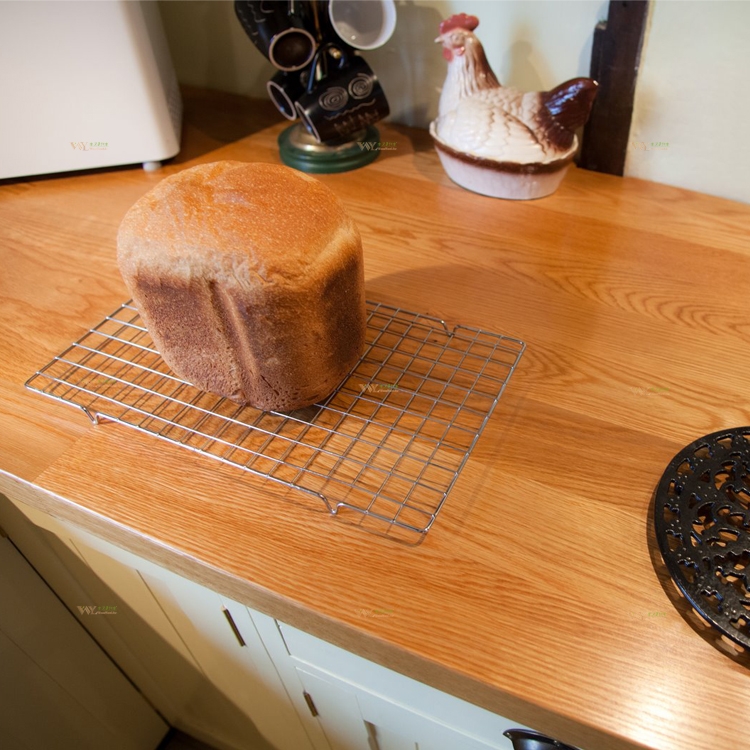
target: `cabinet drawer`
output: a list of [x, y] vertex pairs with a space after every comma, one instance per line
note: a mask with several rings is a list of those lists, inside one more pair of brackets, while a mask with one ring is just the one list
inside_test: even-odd
[[423, 715], [433, 717], [438, 721], [493, 747], [506, 749], [511, 745], [502, 733], [511, 727], [528, 728], [501, 715], [491, 712], [374, 663], [279, 621], [278, 626], [292, 659], [303, 668], [310, 666], [369, 693]]
[[512, 750], [510, 742], [502, 736], [498, 742], [487, 743], [432, 716], [428, 716], [349, 684], [312, 667], [297, 667], [297, 676], [313, 702], [332, 750], [501, 750]]

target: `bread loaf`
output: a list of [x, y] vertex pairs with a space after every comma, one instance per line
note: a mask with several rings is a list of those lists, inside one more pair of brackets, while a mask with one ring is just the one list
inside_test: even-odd
[[330, 394], [357, 362], [364, 347], [365, 319], [363, 258], [359, 232], [335, 194], [318, 180], [289, 168], [270, 164], [223, 161], [190, 168], [164, 179], [126, 213], [118, 233], [118, 262], [125, 282], [157, 349], [175, 374], [200, 388], [264, 410], [287, 411], [314, 403]]

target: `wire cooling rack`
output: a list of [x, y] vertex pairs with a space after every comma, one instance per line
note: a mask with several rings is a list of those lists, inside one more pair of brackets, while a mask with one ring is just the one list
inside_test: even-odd
[[173, 375], [156, 350], [134, 306], [127, 302], [27, 381], [26, 387], [81, 408], [92, 421], [116, 421], [255, 474], [318, 496], [332, 513], [373, 531], [416, 542], [431, 526], [494, 409], [525, 348], [523, 341], [465, 326], [450, 328], [439, 319], [369, 302], [365, 353], [345, 381], [321, 404], [288, 413], [264, 412], [200, 390]]

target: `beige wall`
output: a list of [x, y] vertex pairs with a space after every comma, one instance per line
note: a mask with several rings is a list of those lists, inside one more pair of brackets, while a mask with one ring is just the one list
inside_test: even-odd
[[626, 174], [750, 203], [750, 139], [747, 132], [750, 115], [750, 2], [724, 0], [676, 1], [657, 0], [652, 9], [651, 22], [641, 60], [626, 168]]
[[276, 71], [254, 47], [237, 20], [231, 0], [158, 0], [178, 79], [182, 83], [251, 96], [266, 96], [265, 83]]
[[[650, 25], [642, 55], [626, 174], [750, 202], [750, 146], [746, 124], [750, 117], [750, 43], [750, 2], [733, 0], [653, 0]], [[492, 66], [502, 83], [528, 90], [547, 89], [567, 79], [588, 74], [594, 25], [607, 16], [607, 0], [397, 0], [398, 24], [394, 36], [383, 48], [363, 54], [382, 80], [396, 122], [425, 127], [436, 114], [439, 90], [444, 78], [446, 65], [434, 40], [440, 20], [456, 12], [474, 13], [482, 20], [478, 32]], [[230, 0], [160, 0], [160, 6], [179, 79], [185, 83], [265, 98], [265, 82], [276, 71], [254, 48], [239, 25]], [[651, 147], [652, 143], [668, 143], [668, 147]]]
[[[425, 127], [436, 114], [439, 91], [445, 76], [446, 65], [434, 40], [441, 20], [456, 12], [476, 14], [481, 22], [478, 32], [494, 70], [504, 84], [529, 89], [549, 88], [569, 78], [588, 74], [593, 28], [598, 20], [606, 17], [607, 0], [397, 0], [398, 23], [393, 37], [383, 48], [363, 54], [379, 76], [391, 106], [393, 121]], [[222, 0], [161, 0], [160, 6], [179, 80], [184, 83], [254, 96], [266, 96], [265, 83], [276, 71], [253, 46], [241, 28], [234, 14], [233, 3]]]

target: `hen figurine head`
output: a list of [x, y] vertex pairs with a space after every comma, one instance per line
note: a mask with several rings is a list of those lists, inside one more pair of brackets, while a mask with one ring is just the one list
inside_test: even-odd
[[473, 32], [479, 24], [479, 18], [462, 13], [456, 14], [441, 22], [439, 29], [440, 34], [434, 41], [443, 45], [443, 56], [448, 62], [452, 61], [455, 55], [461, 56], [465, 53], [467, 45], [478, 42]]

